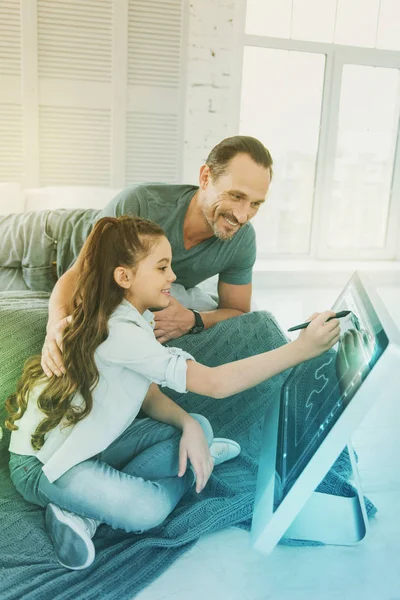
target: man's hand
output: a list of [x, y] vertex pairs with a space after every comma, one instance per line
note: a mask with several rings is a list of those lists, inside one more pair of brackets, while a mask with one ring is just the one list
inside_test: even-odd
[[196, 492], [199, 493], [203, 490], [209, 478], [214, 467], [214, 463], [210, 453], [207, 441], [201, 426], [196, 420], [191, 417], [184, 425], [183, 431], [180, 443], [179, 458], [179, 467], [178, 476], [181, 477], [185, 474], [187, 466], [187, 460], [189, 459], [196, 475]]
[[155, 336], [160, 343], [162, 343], [185, 335], [194, 325], [194, 315], [192, 311], [186, 308], [178, 302], [175, 298], [171, 297], [169, 306], [166, 308], [156, 312], [154, 314], [156, 325], [154, 330]]
[[62, 347], [63, 333], [67, 325], [71, 322], [72, 318], [71, 316], [67, 316], [54, 325], [48, 325], [45, 341], [42, 350], [41, 366], [46, 376], [50, 378], [54, 375], [59, 377], [66, 373], [66, 372], [62, 358]]

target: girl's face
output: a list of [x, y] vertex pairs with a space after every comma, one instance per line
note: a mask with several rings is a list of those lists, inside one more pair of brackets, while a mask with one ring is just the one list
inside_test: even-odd
[[138, 263], [136, 269], [124, 269], [128, 279], [127, 284], [123, 286], [126, 290], [126, 299], [142, 314], [146, 309], [153, 308], [166, 308], [169, 304], [171, 284], [177, 279], [171, 267], [172, 254], [170, 243], [165, 236], [155, 240], [148, 255]]

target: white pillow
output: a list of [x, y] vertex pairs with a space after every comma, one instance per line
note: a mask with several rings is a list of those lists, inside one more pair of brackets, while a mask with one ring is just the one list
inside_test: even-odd
[[112, 199], [118, 194], [120, 190], [111, 188], [101, 187], [79, 186], [59, 186], [55, 187], [34, 188], [25, 190], [25, 212], [44, 209], [58, 209], [62, 208], [69, 209], [79, 208], [86, 209], [101, 209]]
[[6, 215], [12, 213], [20, 213], [24, 211], [24, 193], [22, 189], [21, 184], [17, 183], [0, 183], [0, 215]]

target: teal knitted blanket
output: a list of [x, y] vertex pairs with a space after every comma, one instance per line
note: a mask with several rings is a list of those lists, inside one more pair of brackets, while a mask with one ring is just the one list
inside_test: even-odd
[[[252, 389], [223, 400], [215, 400], [190, 393], [180, 394], [166, 390], [185, 409], [203, 414], [210, 420], [216, 436], [230, 437], [238, 441], [243, 449], [241, 455], [235, 460], [216, 467], [204, 491], [199, 495], [189, 492], [165, 522], [156, 529], [141, 535], [130, 534], [101, 525], [95, 537], [96, 558], [92, 566], [83, 571], [68, 571], [58, 565], [44, 527], [44, 509], [27, 503], [18, 494], [13, 487], [8, 474], [8, 451], [3, 447], [0, 452], [0, 593], [2, 600], [72, 600], [105, 598], [109, 600], [130, 600], [194, 544], [200, 536], [232, 525], [250, 530], [256, 484], [258, 461], [266, 404], [277, 399], [288, 373], [284, 373]], [[212, 366], [256, 354], [283, 345], [287, 340], [272, 316], [263, 312], [257, 312], [224, 322], [199, 335], [182, 337], [170, 344], [181, 347], [203, 363]], [[353, 495], [354, 491], [348, 480], [351, 470], [347, 454], [343, 453], [317, 489], [322, 492], [340, 495]], [[1, 380], [1, 353], [9, 352], [10, 336], [4, 337], [4, 328], [0, 326], [0, 384]], [[14, 341], [20, 339], [22, 314], [15, 310]], [[25, 339], [31, 338], [38, 323], [37, 315], [33, 323], [23, 326]], [[375, 513], [375, 508], [367, 499], [367, 509], [370, 517]], [[16, 347], [16, 356], [23, 356], [25, 346], [19, 341], [21, 348]], [[4, 316], [0, 309], [0, 325]], [[44, 323], [46, 314], [44, 309], [42, 316]], [[45, 335], [42, 328], [41, 344]], [[7, 323], [10, 324], [10, 310]]]

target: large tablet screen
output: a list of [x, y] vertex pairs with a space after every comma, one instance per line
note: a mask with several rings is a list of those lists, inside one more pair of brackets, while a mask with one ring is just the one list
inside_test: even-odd
[[276, 471], [274, 501], [274, 510], [280, 504], [310, 460], [316, 453], [328, 434], [338, 421], [354, 396], [382, 355], [388, 344], [388, 339], [375, 311], [359, 279], [353, 278], [333, 307], [334, 311], [350, 310], [351, 314], [341, 321], [341, 338], [337, 345], [322, 356], [304, 363], [293, 369], [282, 389], [279, 416], [278, 444], [276, 458]]

